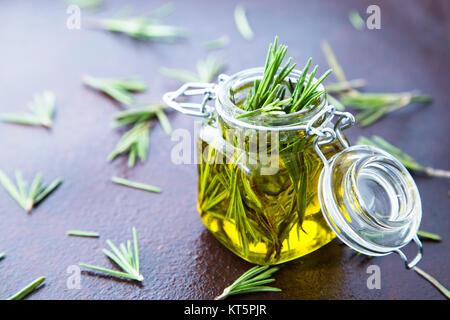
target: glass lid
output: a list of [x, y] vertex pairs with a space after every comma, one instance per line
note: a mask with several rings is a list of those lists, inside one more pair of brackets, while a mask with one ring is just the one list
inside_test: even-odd
[[348, 148], [330, 159], [329, 166], [325, 165], [319, 181], [319, 199], [324, 216], [330, 226], [341, 240], [353, 249], [365, 254], [375, 256], [396, 252], [405, 258], [399, 249], [407, 244], [413, 239], [417, 242], [417, 232], [421, 218], [421, 200], [415, 182], [405, 167], [394, 157], [382, 150], [371, 146], [357, 145]]

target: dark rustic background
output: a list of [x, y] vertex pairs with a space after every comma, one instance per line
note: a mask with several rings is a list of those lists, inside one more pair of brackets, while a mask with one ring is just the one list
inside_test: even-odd
[[[395, 92], [417, 89], [434, 97], [434, 102], [427, 106], [413, 105], [391, 114], [368, 128], [353, 128], [346, 133], [353, 143], [360, 134], [378, 134], [402, 148], [423, 164], [449, 170], [449, 84], [450, 10], [449, 1], [244, 1], [256, 39], [250, 42], [243, 39], [234, 25], [233, 16], [236, 1], [176, 1], [176, 11], [164, 21], [189, 29], [189, 37], [174, 44], [141, 42], [122, 36], [88, 28], [87, 19], [93, 17], [110, 17], [123, 8], [125, 2], [106, 0], [104, 9], [96, 12], [82, 11], [82, 30], [67, 30], [66, 25], [66, 5], [64, 1], [9, 1], [0, 3], [0, 112], [24, 111], [33, 94], [47, 89], [55, 91], [57, 98], [57, 113], [52, 130], [0, 123], [0, 169], [11, 175], [20, 168], [29, 179], [39, 170], [43, 171], [46, 182], [61, 176], [64, 184], [30, 214], [26, 213], [0, 188], [0, 252], [6, 251], [7, 257], [0, 262], [0, 298], [6, 298], [39, 276], [46, 276], [45, 285], [28, 298], [33, 299], [211, 299], [251, 265], [229, 252], [205, 229], [196, 211], [196, 169], [194, 165], [173, 165], [170, 160], [171, 140], [158, 125], [151, 131], [149, 161], [129, 169], [124, 156], [108, 165], [106, 158], [123, 132], [111, 128], [112, 115], [121, 108], [110, 99], [82, 85], [80, 76], [141, 76], [148, 84], [149, 92], [137, 95], [138, 102], [159, 102], [164, 92], [178, 88], [179, 83], [164, 77], [158, 71], [161, 66], [194, 69], [197, 60], [208, 55], [201, 44], [225, 34], [231, 38], [231, 44], [222, 52], [228, 64], [227, 74], [263, 64], [268, 44], [278, 35], [282, 43], [289, 45], [288, 54], [301, 65], [309, 56], [324, 72], [327, 64], [319, 46], [322, 39], [329, 40], [349, 79], [365, 78], [369, 84], [366, 90]], [[318, 251], [286, 264], [276, 275], [275, 285], [283, 289], [282, 293], [257, 294], [234, 297], [242, 299], [443, 299], [439, 292], [412, 271], [406, 271], [396, 255], [369, 260], [356, 255], [336, 240]], [[450, 286], [449, 259], [449, 180], [415, 177], [422, 196], [424, 213], [421, 229], [437, 233], [445, 237], [442, 243], [424, 243], [425, 257], [419, 265], [446, 285]], [[68, 266], [82, 262], [108, 267], [113, 267], [101, 252], [107, 238], [117, 242], [131, 239], [131, 227], [136, 225], [140, 239], [142, 272], [146, 279], [143, 285], [83, 271], [80, 290], [68, 290], [66, 284]], [[349, 10], [356, 9], [365, 17], [365, 10], [370, 3], [381, 6], [381, 30], [356, 31], [348, 21]], [[115, 175], [153, 184], [163, 188], [163, 194], [151, 194], [114, 185], [108, 180]], [[381, 267], [382, 290], [368, 290], [366, 269], [372, 263]], [[139, 14], [148, 13], [164, 1], [126, 1]], [[174, 128], [193, 128], [193, 118], [171, 112], [169, 116]], [[99, 231], [101, 239], [66, 237], [68, 229]], [[410, 256], [416, 253], [412, 245], [407, 251]]]

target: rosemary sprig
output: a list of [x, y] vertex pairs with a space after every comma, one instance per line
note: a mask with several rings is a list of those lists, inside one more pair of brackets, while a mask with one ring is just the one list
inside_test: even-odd
[[364, 111], [359, 113], [356, 117], [356, 121], [362, 126], [367, 126], [372, 124], [383, 116], [406, 106], [412, 103], [427, 103], [432, 101], [431, 96], [419, 94], [415, 91], [399, 93], [361, 93], [357, 91], [341, 95], [341, 103]]
[[34, 281], [18, 292], [12, 296], [7, 299], [8, 300], [21, 300], [27, 296], [31, 293], [40, 285], [45, 281], [45, 277], [40, 277]]
[[145, 162], [147, 158], [149, 139], [149, 134], [151, 126], [151, 118], [157, 117], [166, 134], [170, 134], [172, 130], [169, 120], [164, 112], [165, 106], [161, 104], [151, 104], [143, 107], [130, 109], [128, 110], [116, 113], [114, 117], [115, 125], [117, 127], [133, 124], [133, 127], [125, 133], [116, 146], [114, 150], [108, 157], [108, 161], [112, 161], [120, 154], [128, 152], [129, 154], [128, 165], [131, 167], [135, 166], [136, 158], [141, 159], [141, 162]]
[[111, 179], [114, 183], [129, 187], [146, 191], [158, 193], [163, 192], [160, 188], [147, 184], [136, 182], [121, 178], [117, 177], [114, 177]]
[[138, 121], [133, 127], [133, 128], [126, 132], [119, 141], [113, 151], [108, 157], [109, 162], [113, 161], [116, 157], [123, 153], [129, 152], [128, 163], [128, 167], [133, 167], [136, 162], [136, 157], [144, 163], [147, 159], [148, 148], [149, 142], [149, 135], [151, 124], [149, 121]]
[[276, 280], [269, 277], [273, 274], [280, 269], [278, 267], [274, 267], [269, 269], [269, 266], [255, 266], [246, 272], [242, 275], [234, 282], [223, 291], [220, 295], [215, 298], [215, 300], [222, 300], [232, 295], [248, 293], [259, 292], [280, 292], [281, 289], [276, 288], [264, 285], [275, 281]]
[[209, 82], [213, 81], [218, 74], [224, 70], [226, 66], [221, 59], [213, 55], [209, 55], [204, 59], [198, 61], [196, 66], [197, 74], [190, 71], [177, 69], [167, 68], [164, 67], [160, 69], [161, 73], [166, 76], [183, 82]]
[[99, 25], [104, 29], [109, 31], [122, 33], [134, 38], [153, 41], [154, 40], [172, 42], [179, 38], [182, 38], [186, 36], [186, 30], [182, 28], [169, 25], [161, 24], [159, 20], [173, 11], [173, 4], [169, 3], [156, 10], [151, 14], [146, 16], [124, 17], [120, 17], [98, 20]]
[[362, 144], [374, 146], [382, 149], [386, 151], [395, 157], [407, 168], [414, 171], [421, 172], [428, 176], [438, 177], [445, 178], [450, 178], [450, 171], [436, 169], [428, 167], [425, 167], [418, 163], [409, 155], [404, 152], [400, 149], [394, 146], [382, 138], [378, 136], [372, 136], [372, 140], [362, 136], [358, 140], [357, 144]]
[[105, 273], [111, 275], [121, 277], [138, 281], [142, 282], [144, 278], [140, 271], [139, 250], [138, 245], [138, 241], [136, 229], [133, 227], [132, 231], [133, 235], [133, 247], [130, 240], [128, 240], [126, 246], [123, 242], [119, 245], [120, 249], [117, 247], [109, 240], [106, 241], [112, 251], [105, 249], [102, 250], [104, 254], [119, 266], [124, 272], [117, 271], [105, 268], [82, 263], [78, 264], [82, 267], [88, 269]]
[[450, 299], [450, 291], [446, 288], [433, 277], [418, 267], [417, 266], [413, 268], [418, 274], [428, 281], [434, 286], [448, 299]]
[[441, 236], [440, 235], [425, 231], [419, 230], [417, 233], [418, 236], [423, 240], [427, 240], [438, 241], [438, 242], [442, 240]]
[[224, 35], [218, 38], [204, 43], [204, 48], [205, 46], [206, 50], [216, 50], [221, 49], [225, 47], [230, 43], [230, 38], [227, 36], [229, 35]]
[[52, 120], [54, 116], [55, 106], [55, 96], [53, 92], [49, 91], [45, 91], [41, 94], [35, 94], [34, 99], [28, 106], [32, 113], [0, 113], [0, 121], [4, 122], [21, 124], [28, 125], [44, 126], [45, 127], [50, 128], [52, 124]]
[[67, 235], [72, 236], [86, 237], [97, 238], [100, 236], [99, 233], [95, 232], [90, 232], [78, 230], [69, 230], [68, 232], [67, 230]]
[[164, 130], [167, 134], [170, 134], [172, 130], [170, 123], [164, 111], [166, 106], [162, 104], [150, 104], [145, 106], [137, 108], [130, 109], [116, 113], [114, 116], [114, 126], [119, 127], [144, 121], [152, 119], [156, 116]]
[[131, 92], [141, 92], [147, 90], [147, 86], [144, 82], [137, 78], [97, 78], [90, 76], [83, 76], [83, 82], [87, 85], [106, 94], [112, 98], [126, 105], [130, 105], [134, 104], [134, 98]]
[[349, 20], [353, 27], [357, 30], [363, 30], [365, 27], [365, 22], [364, 20], [356, 10], [351, 10], [353, 11], [350, 11], [348, 16]]
[[254, 36], [254, 34], [250, 25], [247, 18], [246, 11], [245, 7], [241, 4], [239, 4], [235, 7], [234, 14], [234, 18], [237, 29], [246, 40], [252, 40]]
[[[309, 59], [300, 77], [295, 85], [288, 79], [288, 85], [285, 85], [286, 79], [297, 64], [291, 64], [292, 59], [290, 57], [284, 67], [281, 66], [287, 51], [287, 46], [282, 45], [278, 46], [278, 37], [275, 37], [273, 44], [270, 44], [262, 79], [255, 81], [253, 87], [250, 89], [243, 109], [250, 112], [236, 117], [241, 118], [257, 115], [263, 112], [275, 115], [296, 112], [306, 107], [313, 105], [326, 92], [322, 91], [316, 91], [318, 87], [333, 70], [329, 70], [322, 75], [317, 81], [313, 82], [318, 66], [315, 67], [307, 79], [309, 69], [311, 65], [312, 59]], [[290, 97], [286, 96], [287, 89], [290, 93]]]
[[20, 206], [28, 212], [32, 211], [34, 207], [52, 192], [61, 184], [62, 180], [58, 179], [53, 182], [48, 186], [43, 186], [41, 183], [43, 178], [42, 173], [38, 173], [31, 184], [27, 191], [27, 182], [24, 180], [20, 171], [16, 171], [15, 175], [16, 177], [16, 182], [17, 186], [9, 179], [7, 175], [0, 170], [0, 183], [10, 195]]
[[[362, 126], [368, 126], [378, 120], [383, 116], [394, 111], [404, 107], [412, 103], [427, 103], [432, 101], [432, 97], [426, 95], [422, 95], [414, 91], [398, 93], [362, 93], [356, 89], [366, 84], [360, 79], [349, 81], [348, 82], [331, 48], [327, 42], [323, 40], [322, 48], [329, 65], [333, 70], [338, 82], [337, 84], [332, 84], [327, 86], [327, 90], [340, 96], [340, 100], [332, 99], [338, 102], [338, 107], [351, 106], [362, 111], [356, 117], [356, 121]], [[331, 100], [330, 96], [327, 97]]]

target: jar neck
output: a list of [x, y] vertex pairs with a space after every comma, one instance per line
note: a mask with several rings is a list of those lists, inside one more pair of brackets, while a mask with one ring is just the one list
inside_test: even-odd
[[[238, 106], [244, 101], [248, 95], [249, 89], [253, 87], [254, 81], [263, 77], [264, 72], [264, 68], [253, 68], [244, 70], [233, 75], [220, 83], [216, 92], [216, 111], [220, 117], [234, 127], [253, 128], [257, 127], [263, 129], [277, 128], [277, 130], [282, 131], [284, 127], [288, 128], [289, 126], [306, 124], [310, 120], [327, 105], [326, 94], [322, 96], [319, 103], [304, 108], [298, 112], [279, 115], [269, 115], [262, 113], [260, 115], [243, 119], [237, 119], [235, 118], [247, 112]], [[292, 83], [296, 83], [301, 75], [301, 71], [297, 70], [293, 70], [288, 77]], [[317, 88], [318, 91], [324, 91], [324, 87], [321, 83]], [[304, 81], [308, 81], [309, 77], [308, 75]], [[313, 83], [318, 80], [314, 78]]]

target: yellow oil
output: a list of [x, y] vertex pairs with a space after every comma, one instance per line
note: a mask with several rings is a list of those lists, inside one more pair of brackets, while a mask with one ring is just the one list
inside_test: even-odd
[[[198, 168], [199, 179], [198, 186], [199, 191], [198, 210], [201, 218], [205, 225], [222, 244], [237, 255], [250, 262], [260, 265], [270, 265], [285, 262], [305, 255], [329, 243], [335, 236], [322, 215], [317, 193], [319, 176], [324, 165], [313, 149], [312, 141], [304, 140], [301, 148], [289, 151], [279, 157], [277, 174], [264, 176], [259, 174], [258, 170], [243, 170], [244, 166], [239, 166], [239, 160], [235, 163], [224, 163], [224, 158], [220, 151], [200, 138], [198, 142], [198, 157], [200, 161]], [[321, 150], [327, 158], [341, 151], [342, 147], [337, 143], [331, 143]], [[292, 156], [302, 161], [293, 163], [295, 167], [288, 163]], [[289, 169], [294, 169], [299, 179], [295, 178]], [[297, 139], [306, 139], [304, 135], [298, 134]]]

